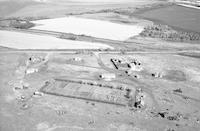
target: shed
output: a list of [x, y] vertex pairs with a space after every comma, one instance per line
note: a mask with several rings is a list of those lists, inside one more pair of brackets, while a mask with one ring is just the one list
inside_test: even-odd
[[116, 75], [113, 73], [105, 73], [98, 76], [100, 77], [100, 78], [105, 80], [108, 81], [109, 81], [116, 78]]

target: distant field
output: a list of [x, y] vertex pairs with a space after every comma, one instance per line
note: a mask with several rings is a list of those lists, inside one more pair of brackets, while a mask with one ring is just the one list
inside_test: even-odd
[[64, 18], [49, 19], [33, 21], [36, 25], [36, 26], [31, 29], [36, 29], [43, 30], [60, 32], [77, 34], [80, 35], [85, 34], [83, 35], [91, 36], [99, 38], [109, 39], [116, 40], [120, 40], [122, 41], [127, 39], [130, 37], [138, 35], [143, 29], [143, 27], [136, 25], [138, 24], [133, 25], [119, 24], [105, 21], [90, 19], [74, 17], [62, 17]]
[[50, 36], [45, 36], [23, 33], [7, 31], [0, 31], [0, 46], [8, 47], [12, 48], [21, 49], [106, 49], [108, 48], [113, 49], [112, 47], [105, 44], [98, 43], [94, 43], [79, 41], [66, 40], [57, 38]]
[[139, 7], [155, 3], [163, 3], [163, 1], [157, 0], [130, 0], [118, 2], [114, 0], [104, 0], [109, 2], [110, 3], [99, 1], [99, 2], [91, 0], [89, 0], [93, 2], [89, 2], [82, 0], [78, 1], [70, 0], [47, 0], [51, 2], [44, 3], [36, 2], [31, 2], [34, 4], [29, 4], [31, 3], [26, 1], [28, 0], [11, 0], [13, 1], [1, 2], [0, 3], [0, 17], [33, 17], [37, 19], [37, 17], [41, 17], [54, 18], [64, 16], [67, 14], [74, 13], [82, 13], [90, 11], [92, 12], [107, 9], [125, 8], [132, 7]]
[[176, 28], [188, 31], [200, 32], [200, 10], [186, 7], [176, 5], [170, 6], [169, 6], [156, 9], [151, 9], [153, 10], [144, 11], [138, 15], [144, 18], [152, 20], [159, 23], [163, 23]]
[[31, 1], [18, 2], [18, 0], [14, 1], [15, 0], [2, 1], [0, 0], [0, 17], [7, 17], [8, 15], [12, 15], [11, 14], [16, 12], [26, 7], [30, 6], [34, 6], [39, 4], [39, 3]]

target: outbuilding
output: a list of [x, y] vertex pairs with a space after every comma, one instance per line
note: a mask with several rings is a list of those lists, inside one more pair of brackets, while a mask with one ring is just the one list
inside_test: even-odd
[[106, 80], [107, 81], [111, 81], [111, 80], [116, 78], [116, 75], [113, 73], [106, 73], [99, 75], [100, 78]]
[[30, 68], [26, 70], [26, 74], [31, 74], [39, 71], [38, 70], [37, 68]]
[[78, 62], [82, 61], [82, 58], [78, 57], [74, 57], [73, 60], [74, 61], [78, 61]]

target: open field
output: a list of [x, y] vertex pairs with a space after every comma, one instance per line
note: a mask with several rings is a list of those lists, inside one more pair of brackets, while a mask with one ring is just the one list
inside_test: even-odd
[[[4, 55], [3, 52], [0, 57], [1, 83], [1, 99], [0, 103], [1, 107], [1, 130], [39, 130], [76, 130], [101, 130], [124, 129], [148, 131], [173, 129], [178, 131], [199, 130], [199, 119], [200, 115], [198, 111], [200, 106], [199, 101], [199, 79], [200, 75], [199, 68], [199, 59], [185, 56], [181, 56], [177, 54], [167, 54], [136, 53], [127, 55], [113, 54], [99, 54], [99, 58], [97, 57], [95, 63], [93, 56], [89, 55], [76, 54], [60, 53], [35, 53], [11, 53], [7, 54], [6, 51]], [[126, 93], [125, 87], [134, 90], [140, 87], [146, 93], [145, 105], [144, 109], [131, 109], [117, 105], [107, 104], [106, 101], [121, 100], [125, 101], [128, 99], [121, 94], [121, 98], [114, 99], [117, 93]], [[141, 62], [144, 71], [136, 71], [130, 76], [125, 75], [122, 71], [111, 68], [109, 58], [117, 58], [134, 58]], [[117, 75], [115, 79], [110, 81], [106, 81], [99, 78], [98, 75], [106, 72], [115, 72]], [[34, 95], [34, 92], [40, 91], [46, 81], [53, 82], [51, 78], [62, 81], [46, 87], [43, 95]], [[91, 67], [70, 61], [76, 65], [71, 65], [67, 59], [77, 58], [82, 56], [82, 60], [91, 64]], [[34, 58], [45, 58], [44, 62], [39, 62], [26, 64], [30, 57]], [[27, 74], [23, 74], [24, 70], [31, 68], [38, 68], [38, 72]], [[161, 72], [163, 77], [157, 78], [152, 76], [151, 73]], [[21, 79], [25, 85], [26, 82], [29, 86], [20, 89], [20, 83]], [[140, 76], [137, 78], [132, 78], [133, 74]], [[6, 122], [12, 125], [13, 126], [7, 126]], [[104, 104], [101, 100], [106, 99]], [[94, 101], [89, 100], [95, 97]], [[75, 83], [80, 81], [82, 84]], [[96, 102], [95, 99], [101, 99]], [[20, 118], [15, 117], [20, 115]], [[161, 124], [157, 125], [158, 121]]]
[[[98, 11], [106, 9], [126, 8], [129, 7], [139, 7], [150, 4], [155, 3], [165, 3], [165, 1], [153, 0], [154, 1], [144, 0], [132, 0], [128, 2], [124, 3], [125, 2], [120, 2], [118, 3], [114, 1], [114, 2], [111, 1], [110, 3], [104, 2], [85, 2], [83, 1], [73, 2], [73, 0], [50, 0], [50, 2], [42, 3], [35, 2], [37, 3], [35, 4], [28, 4], [25, 6], [20, 8], [20, 7], [11, 2], [5, 2], [4, 4], [5, 8], [4, 9], [4, 15], [0, 16], [3, 17], [32, 17], [36, 18], [43, 17], [51, 18], [62, 17], [66, 15], [67, 14], [74, 13], [78, 13], [91, 12]], [[12, 5], [19, 8], [16, 8], [18, 9], [12, 11], [10, 10], [10, 6], [6, 6], [8, 5]], [[16, 2], [16, 4], [21, 5], [21, 1], [18, 2], [20, 3]], [[3, 4], [1, 4], [2, 5], [3, 7]]]
[[0, 15], [1, 17], [5, 17], [15, 12], [20, 10], [21, 9], [31, 5], [37, 5], [38, 3], [33, 1], [21, 2], [19, 1], [21, 0], [17, 1], [9, 1], [3, 0], [3, 1], [1, 0], [0, 3]]
[[178, 29], [183, 29], [181, 30], [189, 31], [200, 32], [200, 26], [199, 28], [200, 18], [200, 10], [195, 9], [191, 8], [189, 8], [177, 5], [172, 5], [174, 6], [168, 6], [163, 8], [153, 9], [146, 12], [145, 11], [138, 15], [144, 18], [152, 20], [159, 23], [163, 23]]

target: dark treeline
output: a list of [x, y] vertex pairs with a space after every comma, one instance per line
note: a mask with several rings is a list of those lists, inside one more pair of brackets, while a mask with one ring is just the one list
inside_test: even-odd
[[144, 31], [140, 33], [141, 36], [146, 37], [159, 38], [170, 41], [184, 42], [189, 41], [199, 41], [200, 39], [200, 33], [193, 32], [177, 31], [166, 25], [162, 25], [158, 24], [158, 25], [155, 24], [151, 26], [147, 26], [144, 30]]
[[40, 16], [42, 17], [14, 17], [4, 18], [0, 18], [0, 27], [5, 28], [3, 27], [8, 28], [13, 28], [24, 29], [28, 29], [35, 26], [35, 24], [30, 21], [36, 20], [47, 19], [48, 19], [48, 17], [44, 17]]
[[4, 27], [15, 28], [24, 29], [28, 29], [36, 25], [32, 23], [27, 20], [15, 19], [6, 19], [4, 20], [0, 20], [0, 27]]

